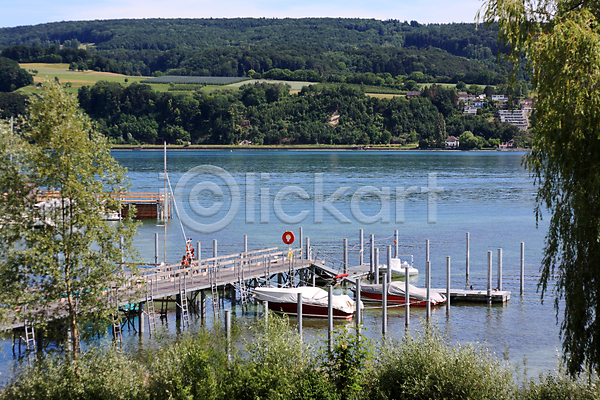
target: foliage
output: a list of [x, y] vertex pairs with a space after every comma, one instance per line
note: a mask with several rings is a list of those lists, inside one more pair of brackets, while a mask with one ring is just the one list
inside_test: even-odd
[[26, 71], [20, 68], [17, 62], [4, 57], [0, 57], [0, 92], [11, 92], [19, 88], [29, 85], [33, 83], [33, 77]]
[[513, 399], [514, 385], [511, 372], [505, 367], [487, 350], [476, 345], [459, 345], [455, 347], [447, 345], [444, 338], [437, 332], [427, 326], [422, 333], [404, 336], [399, 343], [391, 343], [385, 347], [377, 369], [378, 376], [369, 398], [397, 399]]
[[536, 215], [539, 219], [547, 209], [551, 217], [543, 257], [539, 287], [544, 298], [550, 284], [555, 280], [555, 306], [557, 310], [564, 304], [564, 317], [561, 323], [563, 349], [569, 372], [576, 375], [585, 367], [600, 371], [600, 132], [600, 92], [598, 88], [600, 81], [600, 14], [597, 2], [562, 0], [557, 1], [533, 0], [522, 2], [507, 0], [488, 0], [483, 9], [485, 21], [497, 23], [502, 43], [510, 49], [507, 58], [517, 64], [522, 54], [526, 54], [529, 68], [533, 71], [532, 88], [538, 95], [535, 114], [536, 126], [532, 152], [528, 155], [526, 163], [538, 185]]
[[[18, 318], [44, 325], [49, 318], [66, 318], [65, 324], [74, 339], [78, 338], [82, 326], [89, 320], [99, 322], [108, 319], [111, 309], [109, 301], [110, 289], [123, 284], [121, 256], [134, 254], [130, 244], [136, 227], [129, 217], [116, 227], [108, 225], [103, 219], [108, 210], [119, 210], [121, 202], [110, 197], [109, 193], [124, 191], [125, 172], [111, 156], [107, 140], [91, 128], [92, 122], [78, 110], [76, 99], [66, 93], [55, 82], [45, 82], [37, 95], [30, 100], [28, 117], [19, 125], [18, 133], [3, 132], [0, 139], [0, 192], [5, 194], [0, 199], [0, 220], [3, 227], [0, 231], [0, 304], [7, 305], [0, 310], [2, 318], [16, 317], [7, 310], [20, 310]], [[51, 191], [53, 199], [37, 205], [41, 191]], [[74, 340], [74, 356], [77, 355], [78, 340]], [[124, 239], [123, 248], [119, 248], [120, 236]]]

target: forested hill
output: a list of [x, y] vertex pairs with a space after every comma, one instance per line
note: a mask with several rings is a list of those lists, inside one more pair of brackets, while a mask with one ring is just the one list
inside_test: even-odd
[[[408, 22], [359, 19], [308, 18], [304, 19], [263, 19], [240, 18], [236, 19], [143, 19], [65, 22], [0, 29], [0, 48], [2, 55], [19, 62], [48, 62], [85, 63], [87, 68], [101, 71], [147, 75], [162, 73], [183, 75], [246, 76], [251, 69], [261, 74], [274, 68], [317, 71], [321, 76], [339, 75], [346, 76], [358, 73], [388, 73], [394, 76], [418, 72], [432, 77], [428, 81], [447, 82], [461, 80], [484, 84], [498, 83], [500, 74], [494, 57], [498, 50], [496, 28], [470, 24], [422, 25], [415, 21]], [[475, 77], [483, 72], [488, 74], [483, 78]], [[81, 48], [80, 44], [86, 44], [87, 51]]]

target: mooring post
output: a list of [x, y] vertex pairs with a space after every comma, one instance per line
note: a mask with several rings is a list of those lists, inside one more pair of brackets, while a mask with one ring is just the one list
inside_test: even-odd
[[225, 326], [226, 330], [227, 350], [227, 359], [229, 363], [231, 360], [231, 310], [225, 310]]
[[405, 326], [408, 327], [410, 323], [410, 290], [409, 279], [407, 275], [405, 275]]
[[244, 234], [244, 238], [243, 251], [244, 253], [248, 252], [248, 247], [247, 234]]
[[498, 275], [497, 280], [498, 278], [497, 287], [499, 291], [503, 291], [502, 284], [502, 272], [503, 274], [502, 267], [503, 269], [502, 260], [502, 248], [498, 248], [498, 262], [497, 260]]
[[466, 265], [465, 263], [466, 269], [466, 283], [468, 284], [470, 280], [470, 233], [466, 231]]
[[206, 318], [206, 295], [205, 290], [201, 290], [200, 293], [201, 298], [200, 303], [200, 308], [201, 320], [204, 322]]
[[159, 265], [158, 258], [159, 247], [158, 244], [158, 234], [159, 233], [155, 232], [155, 258], [154, 256], [155, 263], [154, 261], [155, 266], [157, 266]]
[[330, 352], [332, 352], [333, 348], [333, 305], [332, 307], [333, 299], [333, 288], [330, 284], [328, 287], [328, 347]]
[[345, 273], [346, 274], [348, 270], [348, 240], [349, 239], [345, 238], [343, 240], [343, 273]]
[[520, 255], [520, 294], [523, 295], [524, 293], [524, 242], [521, 242], [520, 247], [521, 250]]
[[180, 291], [176, 296], [176, 307], [175, 305], [176, 311], [176, 321], [180, 321], [181, 319], [181, 307], [182, 303], [181, 290]]
[[145, 325], [144, 306], [145, 302], [140, 302], [139, 304], [138, 315], [139, 313], [138, 325], [140, 336], [143, 336], [143, 334], [145, 330]]
[[451, 257], [447, 255], [446, 261], [447, 259], [446, 272], [446, 277], [447, 281], [446, 290], [446, 309], [447, 313], [449, 313], [451, 304], [450, 300], [451, 280]]
[[216, 258], [217, 256], [217, 239], [213, 239], [213, 258]]
[[265, 325], [265, 329], [268, 325], [268, 301], [264, 301], [262, 302], [263, 306], [264, 319]]
[[394, 238], [395, 250], [394, 257], [397, 258], [399, 257], [399, 232], [400, 231], [396, 230], [394, 232]]
[[196, 258], [198, 261], [201, 260], [201, 242], [199, 241], [197, 241], [197, 251]]
[[310, 242], [310, 238], [308, 237], [307, 236], [305, 240], [306, 246], [306, 259], [309, 260], [311, 256]]
[[379, 284], [379, 249], [377, 248], [375, 248], [374, 257], [374, 274], [375, 284]]
[[360, 278], [356, 278], [355, 285], [356, 289], [355, 296], [355, 321], [356, 325], [357, 335], [358, 337], [360, 335], [361, 319], [361, 307], [360, 309], [361, 299], [360, 290], [361, 282]]
[[297, 302], [297, 316], [298, 332], [300, 339], [301, 342], [302, 340], [303, 334], [302, 330], [303, 308], [303, 300], [302, 293], [298, 293]]
[[374, 273], [374, 262], [375, 264], [374, 255], [375, 250], [374, 241], [374, 236], [372, 233], [370, 236], [370, 271], [371, 277]]
[[389, 245], [387, 247], [387, 273], [391, 278], [391, 265], [392, 251], [392, 247], [393, 246]]
[[426, 309], [426, 318], [428, 322], [431, 316], [431, 301], [430, 303], [431, 297], [431, 278], [430, 280], [431, 274], [431, 265], [430, 261], [427, 261], [426, 266], [426, 294], [427, 298]]
[[363, 228], [359, 229], [359, 265], [363, 265], [364, 245], [364, 243]]
[[299, 239], [298, 241], [300, 249], [300, 259], [303, 259], [303, 250], [304, 252], [303, 245], [303, 228], [301, 227], [299, 227]]
[[384, 337], [387, 333], [387, 292], [388, 288], [387, 281], [387, 273], [383, 273], [382, 290], [382, 315], [383, 313], [382, 320], [382, 334]]
[[488, 303], [491, 303], [492, 299], [492, 252], [488, 250], [487, 255], [488, 266], [487, 287], [487, 293]]
[[313, 265], [311, 268], [311, 275], [312, 283], [312, 287], [315, 287], [316, 285], [316, 269]]

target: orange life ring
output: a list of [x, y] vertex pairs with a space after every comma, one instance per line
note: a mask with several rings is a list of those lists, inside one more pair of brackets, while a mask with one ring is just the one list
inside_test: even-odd
[[295, 239], [293, 232], [289, 231], [283, 232], [282, 239], [284, 243], [289, 245], [293, 243]]

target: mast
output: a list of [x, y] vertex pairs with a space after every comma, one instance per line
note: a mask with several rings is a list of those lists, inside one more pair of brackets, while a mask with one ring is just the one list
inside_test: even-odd
[[164, 169], [163, 174], [164, 180], [163, 203], [163, 215], [164, 237], [164, 243], [163, 247], [164, 251], [164, 260], [165, 266], [167, 263], [166, 256], [167, 252], [166, 248], [167, 240], [167, 181], [167, 159], [166, 150], [167, 148], [166, 141], [164, 141]]

